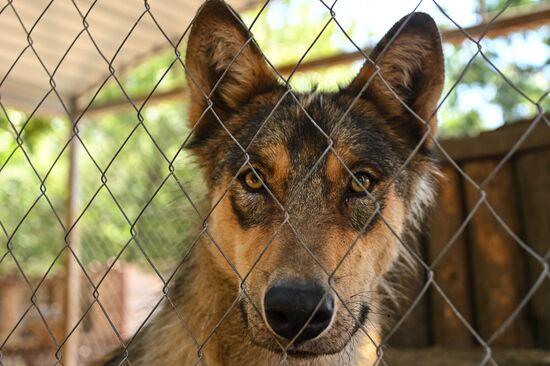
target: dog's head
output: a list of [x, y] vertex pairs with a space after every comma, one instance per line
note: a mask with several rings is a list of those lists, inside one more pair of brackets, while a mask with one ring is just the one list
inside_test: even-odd
[[249, 32], [235, 14], [221, 1], [206, 2], [198, 13], [189, 36], [186, 60], [191, 97], [190, 118], [193, 134], [191, 148], [203, 168], [212, 206], [208, 227], [211, 253], [217, 266], [246, 293], [241, 298], [243, 321], [254, 343], [277, 352], [286, 346], [289, 356], [302, 357], [341, 352], [360, 327], [366, 326], [378, 310], [377, 290], [382, 278], [392, 267], [404, 249], [401, 238], [408, 226], [418, 221], [433, 196], [434, 176], [438, 170], [430, 154], [436, 126], [435, 111], [443, 84], [443, 59], [439, 33], [433, 20], [426, 14], [414, 13], [395, 24], [371, 53], [371, 58], [349, 85], [334, 93], [292, 93], [275, 76]]

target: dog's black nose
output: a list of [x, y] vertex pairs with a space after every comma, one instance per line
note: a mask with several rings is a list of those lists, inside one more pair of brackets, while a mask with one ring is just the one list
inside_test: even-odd
[[300, 332], [294, 343], [300, 343], [316, 337], [328, 327], [331, 321], [334, 310], [334, 301], [333, 296], [322, 287], [314, 284], [301, 284], [293, 282], [286, 282], [273, 286], [266, 292], [264, 305], [267, 321], [274, 332], [281, 337], [291, 340]]

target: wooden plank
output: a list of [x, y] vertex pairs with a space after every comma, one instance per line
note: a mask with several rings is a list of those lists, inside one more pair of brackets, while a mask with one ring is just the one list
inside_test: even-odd
[[[390, 348], [384, 352], [384, 363], [381, 365], [402, 366], [467, 366], [480, 365], [480, 361], [484, 358], [485, 352], [481, 347], [476, 348], [458, 349], [439, 348], [413, 349], [402, 349]], [[541, 366], [550, 364], [550, 352], [531, 349], [503, 349], [493, 355], [497, 365], [502, 366]], [[487, 365], [493, 365], [496, 363], [488, 362]]]
[[[521, 155], [516, 161], [516, 179], [518, 183], [520, 195], [522, 223], [527, 243], [534, 251], [543, 257], [550, 249], [550, 149], [536, 151]], [[550, 281], [547, 277], [529, 304], [536, 346], [550, 350]], [[533, 284], [539, 276], [542, 270], [541, 263], [529, 255], [528, 267], [529, 277], [529, 284]]]
[[[21, 304], [23, 303], [22, 298], [26, 293], [25, 289], [22, 285], [22, 283], [17, 281], [15, 276], [10, 276], [8, 275], [0, 281], [0, 331], [0, 344], [2, 344], [10, 334], [17, 324], [17, 322], [21, 316], [22, 308]], [[17, 337], [15, 333], [7, 343], [8, 347]]]
[[[150, 93], [139, 95], [130, 95], [132, 101], [137, 108], [140, 109], [146, 100], [145, 108], [160, 103], [174, 101], [187, 102], [188, 90], [184, 87], [178, 87], [173, 89], [165, 91], [155, 91], [151, 96]], [[128, 112], [128, 111], [137, 113], [126, 97], [123, 96], [122, 99], [118, 99], [111, 101], [100, 103], [94, 103], [85, 111], [85, 116], [88, 117], [104, 113]], [[87, 99], [82, 98], [79, 103], [80, 109], [77, 115], [78, 117], [90, 101], [89, 98]]]
[[[534, 7], [531, 11], [519, 13], [508, 17], [506, 12], [495, 20], [490, 26], [484, 38], [493, 38], [506, 35], [512, 33], [535, 28], [549, 24], [550, 20], [550, 6], [543, 4], [537, 7]], [[442, 32], [443, 41], [454, 44], [460, 44], [464, 39], [464, 34], [462, 30], [458, 29], [455, 30]], [[475, 39], [479, 38], [487, 29], [489, 24], [486, 22], [475, 26], [465, 28], [464, 31]]]
[[[478, 136], [444, 140], [440, 142], [444, 150], [456, 161], [478, 160], [484, 158], [500, 157], [508, 153], [532, 123], [533, 118], [515, 122], [492, 131], [482, 133]], [[542, 119], [529, 134], [516, 151], [517, 153], [550, 145], [550, 130]]]
[[[493, 335], [515, 310], [525, 295], [525, 279], [523, 250], [493, 216], [486, 206], [482, 205], [473, 217], [468, 228], [470, 239], [472, 257], [477, 324], [480, 335], [486, 340]], [[505, 164], [502, 168], [484, 188], [488, 200], [498, 214], [511, 230], [518, 234], [519, 228], [517, 193], [510, 164]], [[496, 340], [493, 344], [499, 346], [529, 347], [532, 343], [531, 336], [526, 318], [525, 312], [521, 312], [511, 325]], [[464, 165], [465, 172], [476, 182], [481, 183], [497, 166], [498, 160], [482, 160], [478, 162], [470, 162]], [[465, 184], [468, 211], [472, 210], [481, 194], [470, 184]]]
[[[431, 235], [429, 254], [431, 261], [439, 256], [444, 248], [458, 231], [465, 218], [463, 206], [460, 177], [456, 169], [449, 165], [444, 167], [438, 205], [433, 212], [430, 219]], [[471, 300], [469, 289], [470, 283], [466, 235], [460, 234], [454, 241], [451, 246], [434, 268], [434, 278], [436, 282], [459, 312], [472, 325]], [[432, 318], [434, 342], [437, 346], [454, 347], [464, 347], [473, 345], [472, 340], [472, 335], [440, 294], [433, 288], [432, 293]]]

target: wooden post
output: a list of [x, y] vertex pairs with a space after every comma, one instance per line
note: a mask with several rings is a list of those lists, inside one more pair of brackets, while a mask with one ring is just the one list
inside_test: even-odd
[[[78, 168], [78, 153], [79, 142], [76, 137], [72, 137], [69, 146], [69, 160], [68, 191], [65, 226], [69, 232], [67, 238], [68, 245], [72, 250], [72, 252], [67, 248], [65, 252], [65, 291], [64, 318], [65, 342], [62, 348], [62, 361], [65, 366], [75, 366], [79, 364], [78, 357], [79, 338], [78, 329], [73, 330], [79, 319], [81, 280], [81, 270], [73, 254], [79, 255], [80, 240], [79, 231], [77, 226], [71, 228], [78, 216], [78, 204], [80, 196], [80, 190]], [[73, 134], [72, 121], [68, 121], [71, 123], [70, 137]]]
[[[21, 317], [21, 299], [23, 294], [26, 295], [19, 285], [15, 277], [11, 278], [9, 276], [0, 281], [0, 316], [2, 320], [0, 323], [0, 342], [3, 342], [17, 324], [17, 320]], [[12, 341], [18, 337], [12, 337]]]
[[[520, 246], [505, 230], [486, 207], [482, 205], [473, 217], [468, 228], [471, 241], [475, 288], [476, 312], [480, 335], [487, 340], [508, 318], [518, 306], [525, 295], [524, 254]], [[507, 162], [484, 188], [488, 200], [494, 209], [511, 230], [518, 234], [519, 226], [517, 190], [514, 182], [511, 164]], [[533, 343], [524, 312], [522, 312], [506, 330], [494, 341], [493, 345], [505, 347], [529, 347]], [[481, 160], [464, 164], [464, 171], [474, 180], [480, 184], [497, 165], [498, 160]], [[480, 196], [479, 192], [470, 183], [465, 183], [468, 210], [472, 210]]]
[[[444, 166], [438, 205], [430, 218], [431, 238], [429, 249], [429, 254], [432, 261], [441, 254], [441, 252], [459, 229], [465, 218], [463, 210], [462, 193], [460, 182], [460, 177], [456, 169], [449, 164]], [[473, 324], [471, 309], [471, 299], [469, 291], [470, 282], [468, 261], [467, 242], [464, 234], [459, 234], [452, 245], [437, 264], [434, 269], [435, 281], [468, 323]], [[443, 297], [434, 289], [432, 293], [432, 319], [434, 340], [436, 345], [447, 347], [464, 347], [472, 345], [472, 336], [466, 327], [454, 313]]]
[[[527, 244], [541, 256], [545, 256], [550, 248], [549, 244], [550, 236], [550, 189], [550, 148], [542, 150], [535, 150], [519, 156], [516, 161], [516, 180], [519, 186], [521, 207], [521, 215]], [[533, 297], [530, 303], [530, 313], [534, 334], [535, 346], [550, 350], [550, 282], [547, 277]], [[542, 271], [542, 264], [530, 255], [528, 256], [529, 286], [533, 286]]]

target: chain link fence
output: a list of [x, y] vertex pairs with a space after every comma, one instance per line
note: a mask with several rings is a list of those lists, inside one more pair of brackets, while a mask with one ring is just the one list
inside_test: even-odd
[[[49, 15], [49, 9], [60, 1], [50, 0], [30, 24], [23, 19], [18, 1], [7, 0], [0, 9], [0, 18], [16, 19], [26, 40], [0, 80], [0, 106], [9, 152], [0, 156], [0, 235], [3, 244], [0, 253], [0, 365], [83, 365], [118, 347], [122, 347], [121, 364], [132, 364], [132, 341], [163, 308], [173, 309], [195, 346], [195, 364], [207, 364], [204, 353], [231, 312], [237, 311], [242, 300], [250, 301], [257, 315], [262, 317], [262, 304], [254, 304], [246, 282], [283, 228], [296, 233], [296, 245], [319, 266], [336, 297], [335, 301], [353, 317], [359, 332], [370, 338], [374, 351], [374, 364], [436, 364], [445, 358], [453, 364], [550, 364], [547, 352], [516, 353], [513, 348], [549, 348], [548, 298], [550, 250], [543, 211], [549, 202], [544, 182], [548, 182], [548, 90], [535, 98], [512, 82], [484, 50], [483, 42], [514, 5], [509, 0], [479, 26], [466, 29], [460, 26], [438, 1], [428, 2], [456, 28], [454, 35], [474, 47], [471, 56], [441, 98], [436, 111], [452, 97], [474, 63], [481, 61], [509, 86], [535, 114], [512, 131], [484, 137], [434, 143], [442, 161], [443, 173], [440, 203], [431, 219], [432, 237], [423, 230], [418, 234], [420, 250], [399, 235], [382, 213], [380, 204], [356, 235], [335, 267], [326, 269], [293, 224], [292, 212], [268, 188], [268, 194], [285, 216], [245, 273], [239, 272], [208, 224], [244, 168], [254, 169], [248, 152], [257, 135], [243, 147], [214, 111], [213, 91], [203, 94], [209, 110], [241, 152], [241, 167], [212, 203], [204, 200], [208, 193], [187, 146], [194, 130], [185, 120], [189, 104], [163, 87], [187, 74], [184, 46], [194, 20], [181, 27], [177, 37], [167, 34], [157, 15], [167, 8], [150, 1], [132, 4], [136, 16], [113, 52], [104, 52], [88, 16], [105, 3], [69, 1], [81, 25], [70, 45], [53, 65], [44, 61], [43, 50], [34, 42], [33, 32]], [[339, 269], [375, 217], [383, 220], [415, 264], [421, 282], [396, 288], [408, 298], [399, 310], [373, 309], [393, 319], [381, 338], [374, 337], [369, 325], [359, 320], [333, 285], [333, 279], [341, 275]], [[200, 245], [212, 245], [242, 290], [202, 339], [195, 337], [171, 292], [179, 272]], [[353, 172], [335, 148], [333, 139], [313, 117], [290, 81], [300, 77], [301, 66], [309, 66], [308, 55], [330, 25], [353, 45], [354, 60], [371, 63], [376, 70], [354, 98], [354, 104], [375, 76], [385, 83], [392, 98], [420, 119], [390, 86], [380, 69], [339, 21], [337, 2], [320, 1], [327, 21], [295, 64], [289, 67], [275, 67], [269, 58], [264, 59], [286, 90], [261, 126], [260, 131], [287, 97], [325, 138], [326, 147], [298, 184], [304, 184], [328, 155], [333, 154], [352, 178]], [[125, 77], [129, 71], [116, 63], [133, 33], [145, 22], [157, 28], [170, 52], [146, 93], [132, 91]], [[57, 78], [74, 46], [84, 39], [93, 45], [94, 56], [104, 69], [104, 77], [84, 97], [68, 100], [58, 89]], [[25, 113], [12, 109], [2, 96], [13, 70], [28, 65], [19, 60], [30, 55], [47, 76], [44, 96]], [[426, 141], [434, 137], [429, 127], [391, 180], [403, 173]], [[414, 351], [400, 353], [401, 346], [415, 347], [435, 345], [448, 349], [477, 347], [475, 351]], [[41, 107], [53, 100], [62, 107], [62, 117], [40, 118]], [[275, 1], [268, 0], [258, 6], [248, 24], [253, 34], [257, 21]], [[291, 343], [279, 343], [282, 364], [291, 364]], [[124, 111], [109, 111], [110, 93], [122, 98]], [[248, 39], [230, 63], [228, 70], [253, 39]], [[32, 131], [46, 125], [46, 130], [33, 140]], [[525, 153], [530, 150], [542, 151], [538, 157]], [[411, 14], [425, 1], [405, 10]], [[97, 106], [108, 106], [102, 114]]]

